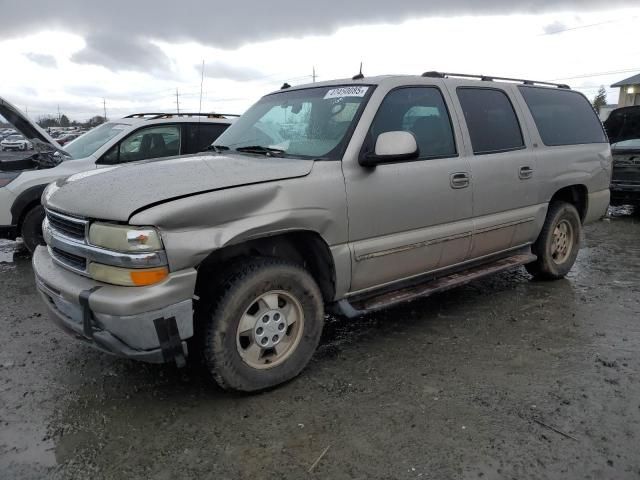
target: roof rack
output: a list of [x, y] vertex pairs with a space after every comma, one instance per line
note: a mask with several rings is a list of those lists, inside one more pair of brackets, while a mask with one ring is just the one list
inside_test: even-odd
[[147, 120], [152, 120], [165, 118], [180, 117], [188, 117], [197, 116], [211, 118], [241, 117], [237, 114], [213, 113], [191, 113], [187, 112], [183, 113], [141, 113], [131, 114], [123, 118], [142, 118], [151, 117]]
[[478, 79], [482, 81], [500, 81], [515, 82], [530, 86], [537, 85], [553, 86], [559, 88], [570, 89], [570, 86], [566, 84], [555, 83], [543, 81], [520, 79], [512, 78], [481, 75], [466, 74], [443, 72], [433, 71], [429, 71], [422, 74], [422, 77], [435, 78], [445, 78], [454, 77]]
[[143, 118], [146, 116], [152, 116], [163, 115], [160, 113], [134, 113], [136, 114], [131, 114], [124, 117], [125, 118]]

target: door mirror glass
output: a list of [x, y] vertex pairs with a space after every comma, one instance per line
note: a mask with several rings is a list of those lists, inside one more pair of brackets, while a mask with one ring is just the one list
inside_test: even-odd
[[417, 158], [419, 157], [419, 149], [415, 137], [412, 133], [405, 131], [390, 131], [379, 134], [376, 140], [374, 153], [369, 153], [360, 159], [360, 164], [364, 166], [374, 166], [378, 164], [397, 161], [404, 161]]

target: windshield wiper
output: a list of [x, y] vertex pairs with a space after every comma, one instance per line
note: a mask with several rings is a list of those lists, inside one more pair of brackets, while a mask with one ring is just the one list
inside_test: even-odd
[[230, 149], [230, 148], [224, 145], [216, 145], [212, 144], [207, 147], [207, 150], [212, 150], [218, 152], [226, 151]]
[[280, 156], [285, 154], [285, 150], [257, 145], [251, 146], [245, 146], [234, 149], [239, 152], [250, 153], [263, 154], [267, 156]]

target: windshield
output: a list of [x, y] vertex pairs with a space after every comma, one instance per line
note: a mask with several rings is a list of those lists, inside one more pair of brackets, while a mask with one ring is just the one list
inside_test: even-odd
[[369, 86], [332, 86], [311, 88], [278, 93], [265, 96], [254, 105], [215, 141], [215, 146], [223, 149], [238, 150], [265, 154], [269, 152], [293, 157], [339, 159], [342, 154], [350, 132], [373, 87]]
[[123, 131], [129, 125], [114, 123], [105, 123], [80, 136], [76, 139], [64, 146], [64, 150], [70, 154], [72, 159], [78, 159], [88, 157], [94, 153], [108, 141]]
[[21, 135], [12, 135], [8, 137], [7, 136], [7, 140], [12, 141], [17, 141], [22, 140], [25, 138]]

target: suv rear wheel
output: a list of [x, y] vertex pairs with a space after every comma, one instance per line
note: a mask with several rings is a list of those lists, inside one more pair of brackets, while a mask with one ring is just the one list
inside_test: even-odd
[[222, 284], [216, 288], [212, 286], [210, 292], [215, 299], [207, 305], [206, 299], [200, 301], [196, 317], [201, 329], [204, 362], [218, 384], [225, 389], [244, 391], [258, 391], [278, 385], [297, 376], [310, 360], [320, 340], [324, 319], [323, 301], [319, 287], [308, 272], [295, 263], [273, 258], [255, 258], [236, 264]]
[[538, 279], [557, 279], [562, 278], [569, 272], [576, 260], [580, 246], [581, 230], [582, 230], [581, 221], [577, 209], [573, 205], [566, 202], [554, 202], [549, 208], [543, 228], [538, 238], [532, 247], [532, 252], [538, 257], [536, 261], [525, 266], [528, 272]]

